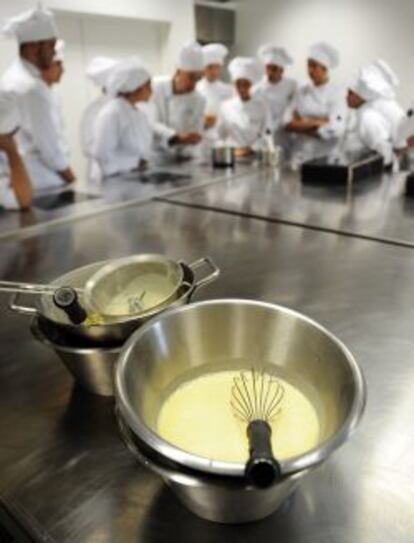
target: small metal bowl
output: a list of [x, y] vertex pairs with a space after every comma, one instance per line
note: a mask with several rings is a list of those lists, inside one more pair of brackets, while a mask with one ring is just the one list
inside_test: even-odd
[[[75, 325], [71, 323], [67, 315], [53, 303], [51, 296], [42, 295], [36, 297], [36, 303], [31, 306], [22, 304], [19, 300], [17, 295], [12, 296], [9, 305], [10, 309], [21, 314], [32, 316], [42, 316], [53, 327], [63, 334], [67, 341], [76, 344], [80, 338], [89, 340], [91, 346], [105, 346], [124, 343], [135, 330], [148, 320], [168, 308], [186, 304], [198, 289], [217, 279], [220, 271], [210, 258], [206, 257], [189, 264], [182, 262], [178, 264], [182, 272], [182, 282], [175, 294], [174, 298], [167, 303], [147, 312], [143, 315], [133, 316], [123, 319], [105, 319], [104, 323], [89, 325], [83, 324]], [[69, 286], [75, 288], [83, 288], [89, 279], [111, 261], [104, 261], [91, 264], [74, 270], [55, 279], [51, 284], [57, 286]]]
[[41, 317], [35, 317], [32, 322], [31, 329], [32, 333], [37, 340], [47, 347], [55, 352], [78, 383], [85, 389], [93, 393], [105, 396], [113, 396], [114, 392], [114, 367], [123, 346], [106, 347], [98, 346], [92, 347], [86, 342], [79, 341], [77, 345], [71, 344], [67, 344], [55, 327], [51, 327], [46, 320]]
[[235, 149], [230, 146], [217, 146], [212, 148], [212, 160], [213, 168], [235, 168]]

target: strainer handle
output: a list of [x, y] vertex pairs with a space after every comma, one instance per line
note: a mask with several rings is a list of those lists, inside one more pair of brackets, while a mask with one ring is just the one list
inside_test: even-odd
[[62, 286], [56, 290], [53, 296], [53, 302], [55, 306], [64, 311], [70, 320], [74, 325], [80, 325], [87, 319], [87, 313], [80, 303], [76, 290], [71, 287]]
[[212, 260], [212, 259], [208, 257], [204, 257], [199, 259], [192, 263], [188, 265], [192, 272], [196, 273], [199, 269], [206, 266], [211, 271], [208, 275], [202, 278], [195, 282], [194, 289], [200, 288], [210, 283], [216, 279], [220, 274], [220, 270]]
[[18, 299], [20, 295], [19, 293], [13, 293], [9, 299], [8, 305], [9, 309], [23, 315], [34, 316], [39, 314], [39, 313], [38, 309], [32, 306], [25, 306], [18, 303]]

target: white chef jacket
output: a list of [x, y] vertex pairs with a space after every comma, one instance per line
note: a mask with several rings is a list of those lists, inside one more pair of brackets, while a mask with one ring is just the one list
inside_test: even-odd
[[40, 72], [34, 65], [18, 58], [6, 71], [2, 77], [2, 84], [5, 89], [15, 94], [20, 116], [20, 129], [16, 137], [19, 151], [24, 161], [35, 189], [42, 189], [52, 187], [62, 186], [64, 181], [57, 172], [65, 169], [69, 166], [67, 158], [61, 148], [59, 142], [59, 137], [53, 116], [53, 106], [51, 90], [41, 78]]
[[[344, 149], [347, 153], [352, 152], [368, 150], [377, 151], [384, 159], [385, 164], [392, 164], [393, 160], [395, 144], [395, 137], [398, 126], [395, 122], [397, 114], [401, 108], [396, 104], [394, 100], [387, 100], [395, 104], [383, 104], [385, 99], [381, 99], [366, 103], [355, 111], [355, 124], [346, 132]], [[401, 110], [403, 117], [405, 113]]]
[[253, 87], [253, 93], [265, 100], [270, 110], [272, 121], [272, 128], [275, 133], [278, 130], [282, 127], [287, 109], [292, 103], [297, 91], [297, 84], [295, 80], [287, 78], [283, 78], [277, 83], [271, 83], [266, 76]]
[[267, 131], [271, 129], [271, 119], [270, 112], [265, 102], [260, 98], [253, 95], [249, 101], [242, 101], [238, 95], [223, 103], [220, 109], [218, 131], [220, 139], [224, 140], [230, 145], [238, 147], [249, 147], [255, 150], [261, 149], [265, 144], [265, 136]]
[[101, 94], [88, 105], [83, 113], [80, 125], [80, 139], [82, 151], [85, 157], [90, 158], [91, 156], [93, 145], [94, 124], [99, 113], [103, 107], [110, 99], [107, 94]]
[[292, 102], [290, 107], [286, 114], [285, 123], [288, 124], [292, 118], [295, 111], [302, 117], [313, 118], [328, 118], [329, 120], [327, 125], [319, 129], [317, 137], [304, 134], [294, 134], [292, 151], [294, 159], [301, 162], [328, 155], [336, 146], [339, 140], [346, 131], [347, 114], [346, 93], [344, 87], [329, 82], [320, 86], [316, 86], [312, 84], [308, 84], [300, 88]]
[[376, 100], [372, 103], [373, 107], [385, 117], [390, 126], [392, 141], [394, 149], [402, 149], [406, 147], [405, 138], [401, 137], [400, 132], [400, 127], [405, 117], [405, 112], [395, 99], [390, 99], [383, 98]]
[[96, 119], [104, 105], [109, 101], [110, 97], [105, 94], [101, 94], [88, 105], [83, 114], [80, 125], [80, 140], [82, 152], [87, 159], [87, 179], [91, 181], [99, 181], [102, 176], [99, 166], [92, 155], [93, 151], [93, 136]]
[[222, 81], [209, 82], [205, 77], [197, 83], [196, 90], [204, 97], [206, 102], [205, 109], [205, 114], [218, 116], [221, 104], [228, 99], [233, 98], [233, 86]]
[[177, 95], [173, 93], [173, 78], [170, 76], [160, 76], [154, 78], [152, 82], [153, 95], [151, 100], [148, 104], [147, 109], [154, 131], [159, 148], [168, 149], [168, 142], [171, 137], [180, 132], [197, 132], [202, 134], [203, 130], [205, 105], [206, 101], [197, 90], [190, 93]]
[[58, 93], [54, 88], [50, 88], [51, 92], [52, 112], [52, 116], [55, 124], [56, 130], [58, 137], [58, 144], [60, 148], [63, 155], [69, 161], [70, 152], [70, 148], [68, 142], [66, 138], [65, 129], [65, 125], [63, 115], [62, 104], [61, 99]]
[[93, 134], [92, 155], [99, 165], [103, 177], [106, 177], [131, 171], [138, 167], [140, 160], [149, 160], [151, 156], [151, 150], [153, 139], [153, 131], [145, 114], [120, 96], [108, 100], [99, 113], [94, 123]]
[[11, 188], [10, 183], [10, 171], [8, 159], [5, 153], [0, 151], [0, 206], [10, 210], [14, 210], [21, 209], [13, 189]]

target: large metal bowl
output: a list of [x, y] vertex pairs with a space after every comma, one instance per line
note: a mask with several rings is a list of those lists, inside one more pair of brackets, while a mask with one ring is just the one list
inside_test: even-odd
[[[260, 519], [273, 512], [291, 492], [302, 477], [329, 457], [333, 451], [345, 442], [357, 426], [365, 405], [365, 387], [362, 373], [350, 352], [335, 336], [311, 319], [287, 308], [266, 303], [235, 299], [202, 302], [169, 311], [145, 325], [132, 336], [125, 346], [118, 361], [115, 380], [117, 404], [124, 436], [128, 441], [130, 448], [167, 482], [186, 506], [201, 517], [221, 522], [245, 522]], [[276, 484], [265, 490], [253, 489], [245, 480], [245, 464], [213, 461], [182, 450], [165, 441], [157, 432], [157, 417], [165, 399], [174, 388], [193, 377], [223, 369], [249, 369], [259, 362], [270, 370], [302, 383], [313, 397], [320, 419], [321, 431], [318, 445], [312, 450], [280, 462], [282, 475]]]
[[[25, 315], [34, 316], [40, 316], [49, 322], [50, 326], [54, 326], [69, 340], [77, 341], [82, 338], [90, 341], [92, 346], [107, 346], [123, 344], [130, 335], [145, 322], [169, 307], [175, 307], [187, 303], [197, 290], [213, 281], [220, 273], [218, 268], [207, 256], [189, 264], [181, 262], [180, 266], [183, 272], [183, 278], [181, 286], [177, 289], [176, 296], [166, 304], [151, 311], [146, 312], [144, 316], [137, 316], [121, 319], [105, 319], [105, 323], [89, 325], [82, 324], [78, 325], [72, 324], [66, 314], [54, 304], [51, 296], [43, 295], [37, 297], [36, 302], [33, 306], [25, 305], [18, 301], [17, 295], [12, 296], [9, 306], [12, 310]], [[76, 288], [83, 288], [92, 275], [112, 261], [103, 261], [79, 268], [57, 278], [50, 284], [58, 286], [70, 286]]]

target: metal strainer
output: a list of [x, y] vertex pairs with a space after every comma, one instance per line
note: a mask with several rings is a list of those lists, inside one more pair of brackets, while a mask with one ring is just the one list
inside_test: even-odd
[[89, 308], [100, 315], [110, 317], [128, 317], [132, 315], [142, 315], [166, 304], [173, 300], [183, 283], [183, 270], [179, 263], [159, 255], [137, 255], [118, 259], [104, 266], [91, 276], [85, 285], [84, 294], [85, 301]]

